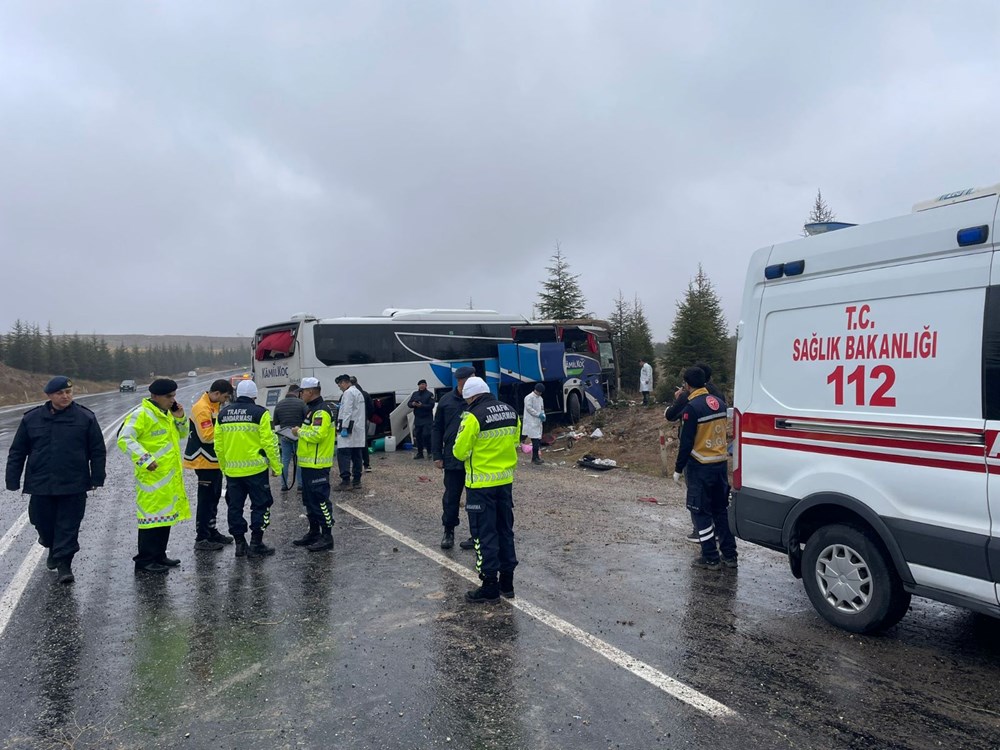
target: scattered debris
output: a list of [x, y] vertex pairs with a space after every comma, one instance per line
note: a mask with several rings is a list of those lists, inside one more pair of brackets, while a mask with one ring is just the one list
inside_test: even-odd
[[586, 454], [577, 461], [578, 466], [585, 468], [602, 471], [617, 468], [617, 462], [613, 459], [599, 458], [591, 454]]
[[641, 502], [645, 502], [653, 504], [659, 504], [658, 498], [652, 497], [640, 497], [639, 500]]
[[591, 438], [604, 438], [604, 433], [600, 428], [596, 428], [590, 435]]

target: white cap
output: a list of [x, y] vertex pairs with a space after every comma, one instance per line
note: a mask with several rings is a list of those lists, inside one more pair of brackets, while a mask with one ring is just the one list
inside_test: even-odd
[[462, 389], [462, 397], [466, 399], [482, 394], [491, 392], [485, 381], [481, 378], [474, 376], [466, 379]]
[[318, 379], [314, 377], [306, 377], [301, 380], [299, 387], [302, 389], [315, 389], [320, 388], [320, 383]]
[[243, 397], [256, 398], [258, 394], [258, 390], [256, 385], [252, 380], [246, 379], [248, 380], [242, 380], [238, 383], [236, 391], [237, 397]]

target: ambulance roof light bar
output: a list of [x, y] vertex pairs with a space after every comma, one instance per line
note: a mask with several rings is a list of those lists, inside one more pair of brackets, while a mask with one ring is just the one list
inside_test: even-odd
[[962, 202], [968, 201], [1000, 194], [1000, 183], [991, 187], [983, 188], [971, 188], [947, 193], [932, 199], [920, 202], [914, 205], [912, 209], [914, 213]]

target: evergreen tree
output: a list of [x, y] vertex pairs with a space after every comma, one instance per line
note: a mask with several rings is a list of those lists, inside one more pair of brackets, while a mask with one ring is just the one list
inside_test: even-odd
[[542, 283], [543, 289], [539, 294], [538, 313], [542, 319], [562, 320], [587, 317], [585, 298], [579, 286], [579, 274], [570, 274], [568, 261], [561, 251], [560, 243], [556, 242], [556, 252], [551, 257], [552, 264], [546, 267], [550, 277]]
[[626, 391], [634, 391], [638, 390], [639, 362], [640, 358], [653, 363], [653, 346], [650, 326], [644, 312], [644, 307], [636, 295], [630, 304], [619, 289], [619, 295], [613, 302], [613, 307], [609, 320], [619, 375]]
[[[821, 190], [818, 188], [814, 204], [806, 220], [806, 224], [831, 222], [835, 220], [836, 216], [822, 197]], [[808, 232], [803, 229], [803, 236], [808, 236]]]
[[690, 282], [685, 297], [677, 302], [677, 312], [674, 320], [666, 354], [661, 361], [663, 376], [661, 387], [657, 389], [658, 398], [671, 398], [674, 386], [680, 384], [679, 373], [697, 362], [703, 362], [712, 367], [712, 381], [723, 391], [731, 385], [733, 362], [730, 355], [730, 337], [722, 310], [721, 303], [708, 277], [700, 265], [696, 277]]

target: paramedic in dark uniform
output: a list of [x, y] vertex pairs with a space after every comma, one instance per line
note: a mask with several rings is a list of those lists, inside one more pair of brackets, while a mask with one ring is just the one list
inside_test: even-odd
[[715, 570], [720, 568], [720, 546], [722, 556], [721, 563], [730, 568], [737, 568], [737, 552], [735, 539], [729, 527], [727, 510], [729, 492], [727, 438], [727, 405], [722, 399], [711, 394], [705, 387], [705, 375], [702, 369], [693, 366], [685, 371], [684, 378], [687, 389], [687, 403], [681, 414], [680, 444], [673, 479], [680, 486], [682, 474], [687, 484], [686, 506], [691, 513], [693, 524], [701, 546], [701, 555], [692, 563], [693, 567]]
[[[456, 386], [454, 390], [443, 395], [438, 403], [433, 425], [431, 440], [431, 451], [436, 467], [443, 470], [444, 491], [442, 499], [444, 535], [440, 544], [442, 549], [451, 549], [454, 545], [454, 530], [459, 524], [459, 510], [462, 493], [465, 483], [465, 467], [463, 462], [454, 457], [452, 451], [460, 422], [467, 405], [462, 395], [462, 387], [467, 378], [476, 374], [472, 366], [464, 366], [455, 370], [454, 375]], [[469, 543], [462, 543], [464, 549], [472, 549], [475, 541], [470, 538]]]

